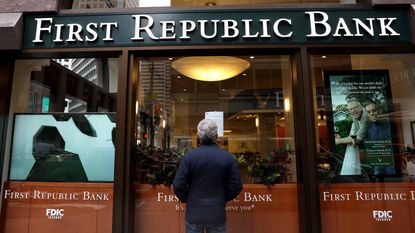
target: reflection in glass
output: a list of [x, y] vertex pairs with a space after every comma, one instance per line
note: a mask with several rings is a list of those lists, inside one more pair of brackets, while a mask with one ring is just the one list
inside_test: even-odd
[[239, 57], [251, 65], [248, 69], [236, 76], [224, 81], [210, 82], [197, 81], [177, 72], [171, 65], [177, 58], [146, 59], [137, 60], [135, 64], [139, 71], [138, 95], [136, 104], [137, 120], [137, 128], [136, 181], [140, 183], [161, 184], [171, 184], [181, 157], [189, 150], [198, 146], [196, 131], [197, 123], [202, 119], [213, 115], [223, 125], [218, 142], [219, 146], [235, 155], [240, 167], [240, 171], [245, 183], [263, 184], [269, 186], [279, 183], [287, 183], [296, 182], [295, 160], [291, 98], [291, 81], [290, 58], [286, 56], [260, 57], [253, 59], [246, 57]]
[[315, 109], [319, 151], [319, 162], [318, 166], [321, 182], [352, 182], [403, 181], [412, 180], [414, 176], [413, 165], [414, 154], [412, 153], [414, 146], [410, 129], [411, 113], [413, 109], [411, 102], [413, 87], [411, 76], [415, 73], [413, 69], [413, 55], [397, 55], [381, 54], [379, 55], [346, 55], [324, 56], [312, 56], [311, 62], [313, 69], [313, 75], [315, 95]]
[[[87, 59], [79, 58], [52, 59], [17, 61], [10, 107], [10, 112], [17, 113], [14, 119], [12, 150], [9, 179], [23, 181], [64, 182], [113, 182], [114, 150], [113, 139], [115, 132], [115, 119], [117, 80], [118, 60], [111, 58], [91, 58]], [[106, 114], [93, 114], [99, 112]]]

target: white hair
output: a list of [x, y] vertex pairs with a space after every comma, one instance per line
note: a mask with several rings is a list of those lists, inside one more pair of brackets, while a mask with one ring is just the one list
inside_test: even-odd
[[201, 143], [204, 143], [215, 142], [217, 135], [217, 126], [215, 121], [211, 119], [204, 119], [200, 121], [197, 127], [197, 133]]

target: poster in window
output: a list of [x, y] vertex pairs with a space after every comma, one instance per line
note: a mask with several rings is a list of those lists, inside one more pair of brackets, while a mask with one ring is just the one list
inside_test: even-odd
[[388, 113], [392, 112], [391, 105], [391, 94], [388, 70], [364, 70], [366, 71], [329, 72], [325, 72], [325, 81], [329, 91], [330, 102], [328, 111], [332, 113], [328, 126], [331, 132], [332, 145], [332, 149], [342, 160], [340, 175], [362, 175], [366, 174], [381, 175], [395, 175], [392, 135], [393, 127], [392, 121]]

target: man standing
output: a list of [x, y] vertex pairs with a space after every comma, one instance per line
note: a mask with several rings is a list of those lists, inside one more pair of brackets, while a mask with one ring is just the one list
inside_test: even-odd
[[205, 229], [207, 233], [226, 233], [226, 217], [225, 208], [226, 202], [230, 201], [237, 197], [242, 189], [242, 184], [235, 158], [229, 153], [216, 145], [217, 133], [217, 125], [213, 120], [207, 119], [200, 121], [197, 128], [198, 132], [198, 136], [201, 145], [197, 148], [188, 152], [183, 158], [178, 169], [173, 183], [174, 191], [179, 200], [186, 203], [186, 233], [203, 233]]
[[339, 175], [361, 175], [362, 173], [360, 160], [360, 156], [359, 145], [363, 143], [367, 133], [367, 122], [368, 116], [367, 112], [360, 103], [356, 99], [348, 100], [348, 109], [350, 113], [353, 118], [353, 122], [350, 131], [349, 136], [342, 138], [339, 137], [339, 135], [336, 135], [335, 142], [336, 145], [341, 144], [347, 144], [344, 158], [341, 170]]

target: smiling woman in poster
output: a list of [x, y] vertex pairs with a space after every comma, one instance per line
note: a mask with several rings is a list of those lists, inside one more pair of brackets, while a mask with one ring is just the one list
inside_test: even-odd
[[350, 133], [348, 137], [342, 138], [336, 133], [335, 140], [336, 145], [343, 144], [347, 144], [346, 150], [341, 170], [340, 175], [361, 175], [362, 173], [361, 168], [359, 147], [362, 143], [366, 136], [367, 132], [367, 125], [368, 115], [366, 109], [362, 106], [360, 102], [355, 99], [352, 99], [347, 102], [348, 109], [350, 113], [353, 118], [353, 122], [351, 128]]

